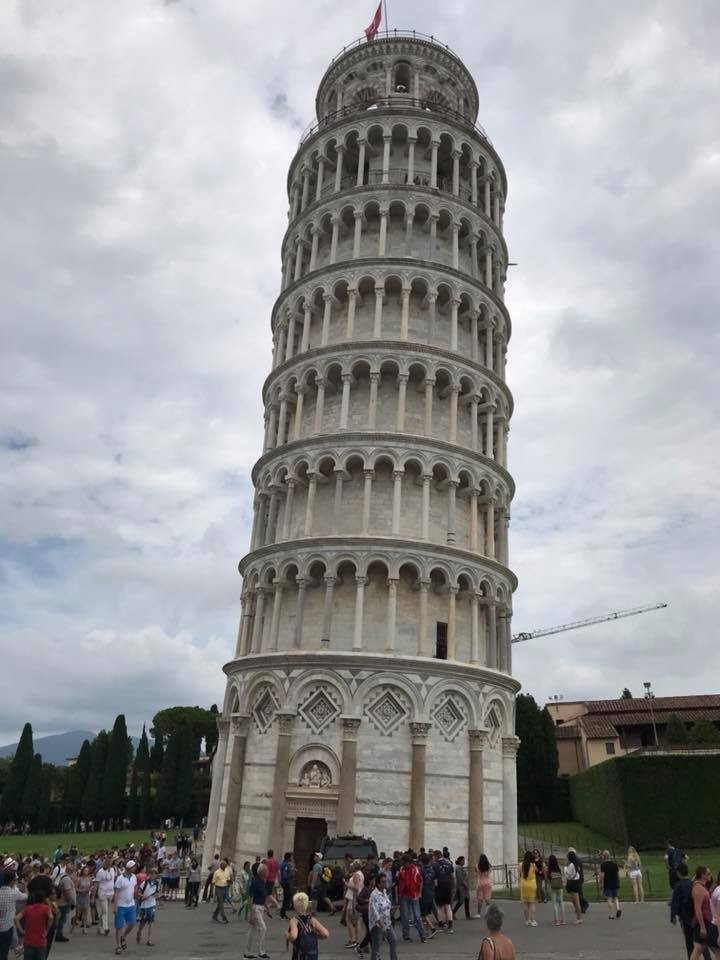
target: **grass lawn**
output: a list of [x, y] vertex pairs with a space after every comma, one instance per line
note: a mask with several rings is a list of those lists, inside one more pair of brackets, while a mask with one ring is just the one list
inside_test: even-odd
[[[13, 853], [27, 854], [36, 852], [50, 858], [59, 844], [66, 852], [74, 841], [80, 852], [85, 854], [117, 846], [122, 848], [132, 842], [138, 847], [149, 838], [149, 829], [108, 832], [50, 834], [23, 836], [16, 835], [0, 836], [0, 850], [6, 854]], [[174, 844], [174, 832], [168, 833], [168, 841]]]
[[[534, 846], [538, 844], [544, 856], [554, 853], [564, 856], [569, 846], [574, 846], [579, 852], [593, 854], [606, 848], [622, 868], [627, 849], [615, 841], [576, 822], [547, 823], [525, 823], [519, 825], [519, 844], [522, 852], [527, 845]], [[640, 850], [643, 872], [643, 879], [646, 899], [668, 899], [669, 891], [663, 850], [646, 851]], [[686, 849], [691, 873], [698, 864], [706, 865], [716, 876], [720, 870], [720, 848]], [[585, 893], [590, 901], [601, 895], [601, 891], [597, 892], [591, 873], [586, 870]], [[633, 898], [630, 880], [622, 876], [620, 898], [626, 901]]]

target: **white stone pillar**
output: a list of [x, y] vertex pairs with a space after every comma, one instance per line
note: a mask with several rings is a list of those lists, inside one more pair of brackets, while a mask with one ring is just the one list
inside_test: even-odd
[[484, 453], [485, 456], [491, 459], [493, 458], [493, 440], [494, 426], [493, 419], [494, 415], [492, 405], [486, 412], [485, 448]]
[[458, 482], [454, 480], [449, 480], [447, 484], [448, 496], [448, 517], [447, 544], [454, 544], [456, 541], [456, 494]]
[[491, 181], [488, 175], [486, 176], [484, 182], [484, 213], [489, 219], [491, 215]]
[[297, 480], [292, 477], [288, 477], [286, 481], [287, 490], [284, 515], [283, 520], [282, 539], [286, 541], [290, 539], [292, 519], [295, 490]]
[[431, 188], [437, 188], [438, 157], [439, 141], [433, 140], [431, 144], [431, 179], [430, 184]]
[[480, 664], [479, 627], [479, 595], [473, 591], [470, 598], [471, 608], [471, 654], [470, 659], [472, 664]]
[[428, 621], [428, 594], [431, 583], [430, 579], [421, 579], [418, 580], [420, 593], [417, 646], [417, 656], [423, 656], [427, 655], [426, 647], [427, 643]]
[[314, 224], [311, 229], [312, 240], [311, 243], [311, 248], [308, 272], [311, 272], [315, 270], [317, 266], [317, 258], [319, 246], [319, 241], [322, 230]]
[[362, 535], [368, 536], [369, 532], [372, 488], [372, 483], [374, 472], [372, 469], [364, 469], [363, 509], [362, 518]]
[[342, 430], [347, 429], [348, 423], [350, 395], [351, 385], [354, 379], [353, 374], [342, 374], [341, 378], [342, 382], [341, 415], [340, 413], [340, 427]]
[[334, 192], [338, 193], [341, 189], [345, 147], [339, 144], [336, 148], [337, 158], [335, 172]]
[[403, 286], [402, 291], [401, 317], [400, 334], [400, 340], [407, 341], [409, 333], [409, 309], [411, 289], [409, 286]]
[[318, 166], [315, 198], [316, 202], [321, 200], [324, 177], [325, 157], [321, 155], [318, 159]]
[[333, 295], [327, 293], [323, 295], [324, 307], [321, 338], [321, 346], [326, 346], [329, 341], [330, 329], [332, 314], [332, 309]]
[[470, 314], [471, 326], [471, 358], [473, 362], [478, 363], [479, 361], [479, 346], [478, 323], [479, 315], [477, 311], [472, 311]]
[[494, 503], [490, 498], [486, 505], [485, 530], [486, 537], [485, 554], [488, 558], [495, 559], [494, 507]]
[[221, 853], [222, 831], [219, 822], [220, 805], [225, 779], [223, 775], [227, 756], [230, 727], [230, 722], [228, 718], [220, 716], [216, 718], [218, 730], [218, 740], [214, 756], [212, 760], [212, 769], [211, 790], [208, 811], [208, 818], [203, 849], [203, 856], [202, 871], [205, 876], [215, 853]]
[[459, 168], [460, 152], [455, 149], [452, 153], [453, 167], [452, 182], [452, 191], [454, 196], [458, 198], [460, 191], [460, 170]]
[[269, 418], [267, 436], [268, 450], [274, 448], [277, 429], [277, 412], [278, 408], [276, 404], [272, 403], [270, 407], [270, 411]]
[[447, 651], [447, 660], [456, 660], [456, 601], [458, 590], [458, 586], [450, 585], [448, 594]]
[[277, 339], [276, 348], [274, 352], [274, 356], [273, 369], [282, 364], [284, 357], [286, 333], [286, 325], [285, 321], [281, 321], [278, 325], [277, 332]]
[[358, 140], [359, 155], [358, 156], [358, 166], [356, 186], [362, 186], [364, 182], [365, 148], [366, 146], [364, 138], [363, 139]]
[[306, 587], [306, 582], [304, 578], [296, 578], [296, 582], [298, 589], [295, 613], [294, 636], [294, 646], [297, 650], [302, 647], [303, 628]]
[[274, 652], [278, 650], [279, 629], [284, 585], [284, 581], [280, 579], [274, 579], [274, 585], [275, 589], [268, 652]]
[[479, 448], [478, 438], [478, 414], [479, 398], [476, 394], [469, 397], [469, 411], [471, 431], [471, 448], [474, 452], [478, 452]]
[[503, 797], [503, 860], [506, 865], [516, 865], [518, 846], [517, 825], [517, 795], [516, 762], [517, 753], [520, 742], [518, 737], [502, 737]]
[[355, 576], [356, 590], [353, 635], [353, 642], [352, 647], [354, 651], [360, 651], [363, 647], [363, 628], [364, 606], [364, 591], [369, 578], [362, 576]]
[[396, 422], [396, 431], [402, 433], [405, 431], [406, 397], [408, 378], [408, 374], [399, 374], [397, 382], [398, 388], [398, 402]]
[[388, 212], [388, 207], [382, 206], [380, 209], [380, 225], [378, 247], [378, 256], [383, 258], [386, 254], [387, 240]]
[[296, 441], [301, 438], [302, 428], [302, 420], [304, 403], [304, 399], [306, 388], [303, 384], [295, 387], [295, 389], [297, 396], [293, 432], [293, 440]]
[[492, 669], [497, 669], [497, 664], [498, 660], [497, 653], [497, 613], [495, 603], [491, 599], [487, 606], [487, 666]]
[[415, 146], [417, 139], [416, 137], [408, 137], [408, 157], [407, 180], [408, 184], [412, 184], [414, 179]]
[[412, 210], [408, 210], [406, 213], [405, 228], [405, 255], [409, 257], [412, 255], [412, 241], [414, 217]]
[[287, 340], [284, 359], [287, 361], [293, 357], [294, 353], [295, 332], [296, 322], [296, 317], [294, 312], [290, 311], [288, 313], [288, 323]]
[[385, 653], [393, 653], [395, 649], [396, 629], [397, 597], [397, 593], [398, 579], [390, 577], [387, 582], [388, 587], [387, 626]]
[[485, 365], [489, 371], [493, 371], [493, 323], [491, 319], [488, 319], [485, 328]]
[[470, 239], [470, 249], [471, 271], [471, 275], [474, 279], [478, 279], [479, 266], [478, 261], [478, 235], [473, 234]]
[[312, 306], [306, 302], [303, 308], [304, 312], [303, 327], [303, 331], [301, 345], [301, 353], [307, 352], [309, 348], [311, 328], [312, 318]]
[[280, 407], [279, 411], [277, 437], [275, 446], [280, 447], [285, 443], [287, 423], [288, 401], [288, 396], [285, 392], [280, 395]]
[[393, 471], [393, 480], [394, 484], [393, 491], [392, 532], [393, 536], [400, 536], [401, 505], [402, 497], [402, 482], [405, 471], [399, 470]]
[[392, 138], [391, 135], [383, 135], [383, 151], [382, 174], [382, 183], [385, 184], [389, 183], [390, 155], [391, 142]]
[[266, 530], [264, 540], [264, 544], [271, 544], [275, 542], [275, 538], [274, 534], [276, 525], [279, 500], [279, 495], [277, 489], [272, 489], [269, 508], [267, 518]]
[[435, 336], [436, 322], [436, 314], [437, 296], [436, 292], [431, 291], [427, 296], [428, 318], [428, 332], [427, 341], [429, 344], [433, 344]]
[[301, 237], [296, 237], [296, 255], [294, 277], [294, 281], [298, 281], [302, 275], [302, 266], [304, 242]]
[[470, 550], [474, 551], [478, 551], [478, 502], [479, 490], [471, 488], [469, 496], [470, 518]]
[[380, 379], [380, 375], [379, 371], [371, 371], [369, 376], [370, 382], [368, 421], [368, 429], [372, 431], [376, 428], [376, 424], [378, 400], [378, 388]]
[[335, 479], [335, 486], [333, 510], [333, 534], [338, 535], [340, 527], [340, 520], [342, 509], [343, 488], [345, 472], [342, 468], [334, 469]]
[[422, 502], [422, 515], [421, 538], [426, 541], [429, 540], [430, 500], [430, 486], [432, 479], [432, 474], [423, 474]]
[[494, 196], [493, 217], [493, 221], [498, 227], [500, 224], [500, 196], [499, 191], [496, 191]]
[[435, 378], [426, 378], [424, 382], [425, 386], [425, 411], [424, 434], [427, 437], [432, 437], [433, 433], [433, 390], [435, 383]]
[[336, 577], [332, 576], [325, 576], [325, 582], [326, 588], [324, 602], [321, 640], [329, 643], [331, 639], [334, 604], [334, 589], [336, 581]]
[[459, 299], [453, 298], [451, 301], [451, 319], [450, 342], [450, 349], [456, 353], [458, 349], [458, 311], [460, 303]]
[[304, 166], [301, 171], [303, 178], [303, 182], [301, 204], [301, 213], [305, 210], [308, 204], [309, 199], [310, 181], [310, 169]]
[[312, 535], [313, 522], [314, 518], [314, 504], [316, 492], [317, 480], [317, 475], [314, 473], [308, 473], [308, 490], [306, 506], [305, 524], [304, 531], [304, 536], [308, 537]]
[[486, 248], [485, 255], [485, 284], [489, 289], [493, 290], [493, 262], [492, 251], [490, 248]]
[[357, 294], [357, 290], [354, 288], [348, 288], [348, 312], [347, 317], [346, 340], [352, 340], [354, 336], [354, 328]]
[[373, 333], [373, 337], [379, 340], [382, 336], [382, 319], [384, 292], [384, 287], [381, 285], [375, 285], [375, 292], [376, 300], [375, 307]]
[[300, 184], [296, 181], [294, 181], [292, 187], [292, 201], [291, 206], [290, 221], [294, 220], [298, 214], [299, 210], [301, 191]]
[[470, 161], [471, 181], [471, 203], [476, 206], [478, 202], [478, 162], [474, 160]]
[[262, 652], [262, 640], [264, 621], [264, 606], [265, 588], [259, 585], [256, 590], [255, 620], [252, 641], [252, 647], [251, 651], [253, 654]]
[[316, 435], [321, 433], [323, 429], [324, 410], [325, 390], [325, 386], [326, 382], [324, 378], [316, 378], [315, 382], [317, 389], [316, 407], [315, 414], [314, 432]]
[[353, 251], [353, 259], [357, 259], [360, 257], [361, 243], [362, 228], [363, 212], [355, 210], [354, 215], [355, 224], [354, 228]]
[[339, 236], [339, 230], [340, 220], [339, 216], [336, 214], [331, 217], [332, 231], [331, 239], [330, 264], [333, 265], [337, 262], [337, 252]]
[[449, 443], [457, 443], [457, 422], [458, 406], [459, 386], [453, 384], [450, 389], [449, 398]]
[[429, 217], [430, 229], [430, 240], [429, 259], [431, 260], [435, 259], [437, 239], [437, 223], [439, 218], [437, 214], [431, 213]]

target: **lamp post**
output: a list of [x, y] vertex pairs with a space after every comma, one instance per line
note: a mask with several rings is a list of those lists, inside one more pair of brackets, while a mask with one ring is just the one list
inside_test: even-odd
[[549, 695], [548, 700], [553, 702], [556, 707], [558, 718], [559, 716], [559, 704], [565, 697], [561, 694]]
[[649, 703], [655, 744], [656, 748], [659, 747], [658, 738], [653, 706], [654, 694], [651, 689], [651, 682], [644, 682], [643, 685], [645, 689], [645, 699], [647, 699]]

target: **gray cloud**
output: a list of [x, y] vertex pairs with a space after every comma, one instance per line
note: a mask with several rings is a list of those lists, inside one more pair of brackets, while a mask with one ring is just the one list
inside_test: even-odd
[[[238, 616], [237, 560], [248, 544], [251, 466], [261, 450], [260, 391], [270, 358], [269, 314], [278, 291], [280, 242], [286, 223], [285, 175], [301, 128], [312, 119], [316, 86], [331, 57], [367, 24], [368, 9], [320, 4], [207, 5], [126, 3], [116, 8], [82, 2], [60, 11], [29, 1], [0, 12], [0, 31], [12, 55], [0, 56], [0, 336], [0, 604], [6, 689], [26, 692], [38, 731], [105, 725], [123, 708], [133, 729], [167, 703], [219, 701], [223, 687], [220, 663], [231, 654]], [[719, 607], [718, 450], [720, 131], [718, 127], [720, 15], [712, 2], [681, 6], [663, 1], [594, 9], [565, 1], [540, 9], [528, 2], [483, 10], [457, 0], [441, 8], [426, 2], [393, 6], [396, 23], [432, 32], [460, 53], [478, 79], [482, 123], [505, 161], [510, 182], [506, 227], [513, 261], [507, 299], [515, 322], [507, 372], [517, 403], [510, 436], [510, 461], [517, 483], [510, 556], [520, 579], [514, 622], [519, 631], [658, 599], [672, 603], [666, 612], [516, 646], [517, 676], [537, 695], [610, 696], [650, 678], [659, 693], [705, 691], [720, 665], [713, 643]], [[4, 697], [0, 732], [8, 741], [17, 735], [17, 700]], [[44, 673], [39, 703], [36, 664]]]

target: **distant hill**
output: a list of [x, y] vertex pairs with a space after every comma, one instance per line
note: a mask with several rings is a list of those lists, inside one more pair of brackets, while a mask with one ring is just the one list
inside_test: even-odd
[[[60, 766], [66, 766], [68, 758], [76, 758], [85, 739], [92, 742], [96, 736], [95, 732], [81, 730], [46, 736], [33, 738], [35, 752], [41, 754], [44, 762], [50, 763]], [[8, 744], [0, 747], [0, 758], [10, 757], [14, 756], [18, 743]], [[134, 747], [137, 748], [138, 738], [132, 737]]]

